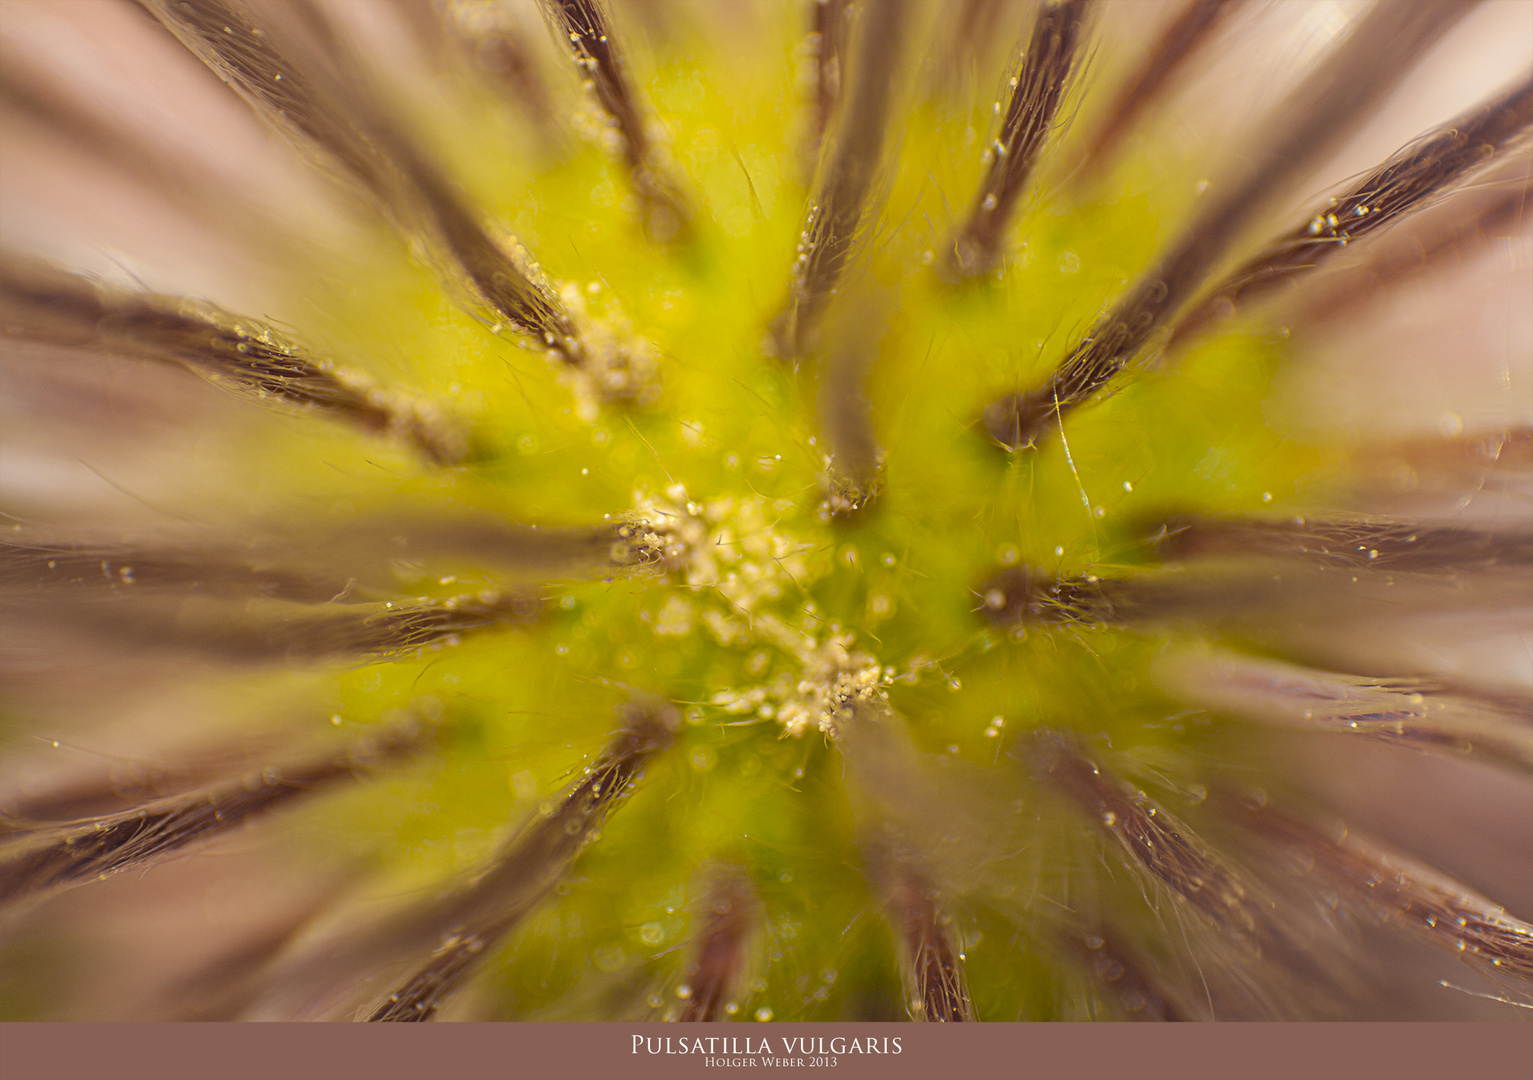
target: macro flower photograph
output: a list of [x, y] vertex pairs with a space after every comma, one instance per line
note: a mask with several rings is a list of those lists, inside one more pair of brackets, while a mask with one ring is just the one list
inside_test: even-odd
[[8, 0], [0, 6], [0, 1019], [11, 1021], [740, 1021], [1077, 1021], [1533, 1021], [1533, 2], [1506, 0]]

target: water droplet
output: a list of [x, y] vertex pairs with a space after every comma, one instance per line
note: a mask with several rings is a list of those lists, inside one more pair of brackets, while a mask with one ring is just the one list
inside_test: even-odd
[[758, 1022], [767, 1022], [773, 1019], [774, 1012], [769, 1006], [761, 1006], [755, 1011], [754, 1016]]

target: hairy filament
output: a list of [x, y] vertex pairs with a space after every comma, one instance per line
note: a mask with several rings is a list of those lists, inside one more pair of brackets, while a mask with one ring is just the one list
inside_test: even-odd
[[229, 663], [314, 663], [357, 657], [378, 660], [405, 655], [439, 643], [455, 643], [463, 634], [533, 621], [541, 611], [541, 601], [528, 595], [491, 593], [437, 601], [304, 605], [252, 600], [241, 604], [185, 599], [161, 600], [113, 597], [63, 607], [43, 599], [12, 600], [0, 607], [0, 624], [68, 628], [86, 642], [114, 648], [198, 653]]
[[512, 929], [567, 873], [577, 857], [589, 845], [611, 811], [622, 805], [643, 773], [648, 758], [668, 747], [680, 720], [674, 707], [657, 701], [629, 705], [624, 728], [561, 799], [556, 809], [526, 826], [473, 881], [435, 905], [414, 914], [390, 933], [392, 948], [412, 951], [427, 942], [436, 941], [432, 960], [368, 1014], [371, 1021], [423, 1021], [432, 1019], [439, 1005], [473, 969], [481, 953]]
[[1121, 846], [1137, 868], [1227, 931], [1243, 935], [1265, 935], [1266, 921], [1249, 896], [1249, 889], [1183, 824], [1154, 803], [1144, 792], [1124, 782], [1085, 756], [1074, 735], [1064, 729], [1038, 728], [1017, 752], [1037, 779], [1063, 794]]
[[244, 98], [260, 116], [302, 146], [311, 147], [357, 181], [386, 216], [407, 233], [425, 230], [449, 255], [480, 302], [488, 306], [495, 316], [530, 336], [578, 367], [586, 360], [576, 330], [535, 263], [517, 243], [502, 244], [489, 233], [464, 198], [411, 141], [359, 91], [313, 64], [302, 64], [278, 48], [272, 31], [236, 0], [139, 0], [157, 19]]
[[880, 690], [850, 686], [832, 697], [833, 722], [827, 729], [845, 760], [848, 775], [862, 802], [860, 829], [866, 875], [881, 895], [884, 910], [896, 937], [908, 992], [906, 1005], [913, 1019], [935, 1022], [972, 1021], [976, 1017], [964, 974], [961, 951], [949, 927], [950, 916], [939, 902], [939, 891], [921, 843], [911, 841], [911, 824], [889, 798], [895, 788], [922, 799], [939, 797], [920, 774], [906, 721], [888, 706]]
[[707, 1022], [721, 1020], [726, 1005], [742, 983], [748, 964], [748, 951], [760, 914], [760, 903], [748, 873], [742, 866], [718, 865], [710, 868], [698, 920], [695, 950], [685, 978], [686, 993], [676, 1019], [681, 1022]]
[[884, 454], [878, 443], [866, 387], [884, 329], [889, 324], [890, 304], [862, 281], [847, 290], [846, 300], [832, 307], [818, 366], [817, 416], [828, 459], [822, 485], [826, 497], [821, 508], [834, 517], [847, 517], [867, 509], [882, 491]]
[[607, 114], [621, 138], [623, 156], [635, 190], [646, 203], [645, 224], [649, 237], [662, 243], [687, 235], [693, 213], [677, 182], [671, 177], [647, 128], [638, 93], [628, 73], [612, 30], [610, 19], [601, 0], [545, 0], [562, 39], [568, 45], [603, 111]]
[[450, 465], [462, 459], [468, 450], [466, 436], [431, 406], [376, 389], [358, 375], [340, 372], [315, 359], [264, 322], [229, 314], [212, 306], [149, 293], [110, 290], [83, 277], [40, 264], [0, 256], [0, 310], [6, 337], [81, 348], [102, 347], [118, 354], [176, 364], [197, 373], [227, 391], [250, 400], [315, 411], [319, 415], [370, 431], [403, 437], [431, 462]]
[[1214, 657], [1190, 654], [1164, 659], [1156, 669], [1163, 685], [1183, 700], [1289, 727], [1362, 736], [1413, 748], [1457, 754], [1471, 752], [1526, 772], [1533, 771], [1533, 702], [1524, 697], [1478, 693], [1443, 684], [1405, 679], [1376, 679], [1331, 673], [1275, 662], [1228, 655]]
[[1349, 890], [1387, 922], [1401, 922], [1437, 946], [1458, 954], [1463, 960], [1493, 973], [1533, 979], [1533, 926], [1507, 914], [1503, 908], [1459, 882], [1411, 858], [1345, 829], [1327, 832], [1271, 804], [1265, 794], [1240, 795], [1226, 790], [1218, 793], [1220, 805], [1246, 827], [1269, 840], [1311, 858], [1318, 873]]
[[257, 555], [228, 550], [198, 549], [167, 543], [157, 545], [125, 543], [99, 544], [34, 539], [23, 532], [0, 536], [0, 591], [23, 592], [40, 589], [109, 590], [116, 592], [192, 591], [225, 595], [252, 592], [275, 599], [304, 603], [328, 603], [348, 598], [352, 583], [345, 578], [283, 567]]
[[525, 26], [515, 13], [518, 6], [502, 2], [490, 4], [451, 3], [443, 13], [443, 20], [454, 39], [468, 51], [488, 80], [503, 97], [517, 106], [546, 134], [553, 124], [554, 113], [552, 94]]
[[1287, 280], [1319, 268], [1342, 248], [1388, 226], [1421, 207], [1430, 198], [1472, 177], [1525, 136], [1533, 120], [1533, 79], [1529, 79], [1495, 101], [1444, 125], [1436, 132], [1397, 152], [1347, 191], [1314, 210], [1307, 222], [1273, 243], [1214, 286], [1207, 296], [1181, 318], [1168, 338], [1167, 350], [1176, 350], [1205, 331], [1210, 324], [1263, 297]]
[[813, 195], [792, 275], [787, 308], [773, 321], [771, 337], [778, 358], [795, 361], [809, 351], [820, 319], [853, 253], [856, 239], [867, 226], [873, 186], [882, 158], [905, 41], [908, 6], [906, 0], [884, 0], [860, 12], [861, 25], [850, 73], [850, 88], [834, 133], [822, 152]]
[[1085, 969], [1115, 998], [1118, 1006], [1131, 1020], [1152, 1022], [1193, 1020], [1153, 975], [1116, 934], [1101, 926], [1094, 926], [1085, 932], [1071, 932], [1066, 935], [1067, 944]]
[[945, 30], [944, 39], [936, 49], [936, 58], [933, 65], [933, 90], [938, 93], [957, 94], [965, 84], [965, 80], [993, 54], [997, 43], [1004, 40], [1000, 22], [1010, 5], [1007, 0], [953, 0], [943, 6], [943, 14], [939, 26]]
[[947, 261], [952, 273], [966, 278], [992, 269], [999, 259], [1008, 224], [1056, 118], [1081, 50], [1084, 24], [1093, 0], [1063, 0], [1048, 5], [1039, 12], [1016, 74], [1010, 79], [1011, 93], [1000, 131], [986, 152], [990, 165], [976, 194], [968, 218], [952, 242]]
[[898, 863], [887, 870], [885, 907], [898, 937], [909, 996], [909, 1007], [913, 1018], [930, 1022], [968, 1022], [976, 1019], [958, 950], [948, 927], [949, 917], [938, 905], [933, 888], [907, 865]]
[[1386, 3], [1375, 6], [1346, 40], [1268, 119], [1271, 137], [1259, 147], [1244, 174], [1231, 177], [1211, 195], [1168, 252], [1159, 259], [1069, 353], [1040, 388], [999, 398], [986, 406], [981, 417], [989, 435], [1009, 451], [1033, 447], [1068, 412], [1084, 403], [1114, 379], [1175, 312], [1188, 300], [1262, 207], [1356, 126], [1403, 77], [1420, 54], [1474, 6], [1454, 0], [1424, 0], [1420, 3]]
[[191, 845], [241, 825], [257, 815], [344, 780], [352, 779], [422, 748], [424, 734], [413, 725], [399, 725], [353, 746], [345, 753], [286, 767], [270, 767], [243, 779], [196, 792], [148, 802], [136, 808], [59, 827], [23, 831], [23, 837], [0, 852], [0, 905], [56, 888], [72, 886], [150, 864]]
[[810, 44], [814, 70], [814, 96], [806, 158], [811, 163], [817, 161], [842, 97], [843, 71], [852, 6], [850, 0], [809, 0]]
[[1326, 566], [1433, 573], [1490, 572], [1533, 565], [1533, 534], [1397, 521], [1340, 520], [1299, 516], [1288, 519], [1224, 519], [1181, 517], [1164, 520], [1151, 539], [1157, 554], [1166, 559], [1178, 560], [1208, 557], [1270, 556], [1302, 559]]
[[1533, 426], [1517, 426], [1496, 430], [1468, 432], [1460, 436], [1416, 438], [1366, 446], [1355, 457], [1355, 468], [1374, 485], [1411, 490], [1420, 487], [1471, 490], [1483, 487], [1500, 487], [1533, 473]]
[[1299, 321], [1312, 327], [1345, 318], [1404, 282], [1416, 280], [1480, 250], [1516, 229], [1533, 203], [1533, 161], [1524, 160], [1513, 163], [1521, 175], [1506, 177], [1483, 177], [1467, 189], [1454, 191], [1452, 197], [1413, 218], [1407, 227], [1382, 236], [1359, 251], [1357, 263], [1336, 270], [1321, 284], [1303, 292], [1298, 300]]

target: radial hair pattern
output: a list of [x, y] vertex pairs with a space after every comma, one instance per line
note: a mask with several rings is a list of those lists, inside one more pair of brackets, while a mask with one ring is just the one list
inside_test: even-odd
[[1533, 1000], [1533, 658], [1533, 381], [1530, 34], [1525, 4], [1455, 0], [1247, 3], [1228, 0], [10, 0], [0, 18], [0, 1020], [674, 1022], [1127, 1020], [1524, 1019]]

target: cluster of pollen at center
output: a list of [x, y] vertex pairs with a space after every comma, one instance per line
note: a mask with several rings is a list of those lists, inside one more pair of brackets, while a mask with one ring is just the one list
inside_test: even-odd
[[882, 695], [896, 674], [856, 647], [856, 635], [819, 617], [812, 602], [804, 605], [797, 625], [772, 609], [787, 593], [805, 590], [826, 572], [825, 560], [814, 557], [816, 546], [787, 531], [778, 523], [797, 509], [787, 500], [723, 497], [703, 504], [692, 500], [679, 482], [656, 494], [636, 492], [632, 545], [645, 549], [640, 561], [658, 566], [667, 578], [686, 589], [665, 599], [650, 626], [658, 637], [683, 637], [703, 629], [724, 647], [753, 650], [744, 667], [749, 675], [763, 675], [771, 665], [768, 648], [792, 659], [793, 667], [755, 685], [719, 690], [708, 703], [728, 714], [778, 721], [786, 735], [799, 736], [812, 729], [834, 737], [837, 717], [852, 702]]

